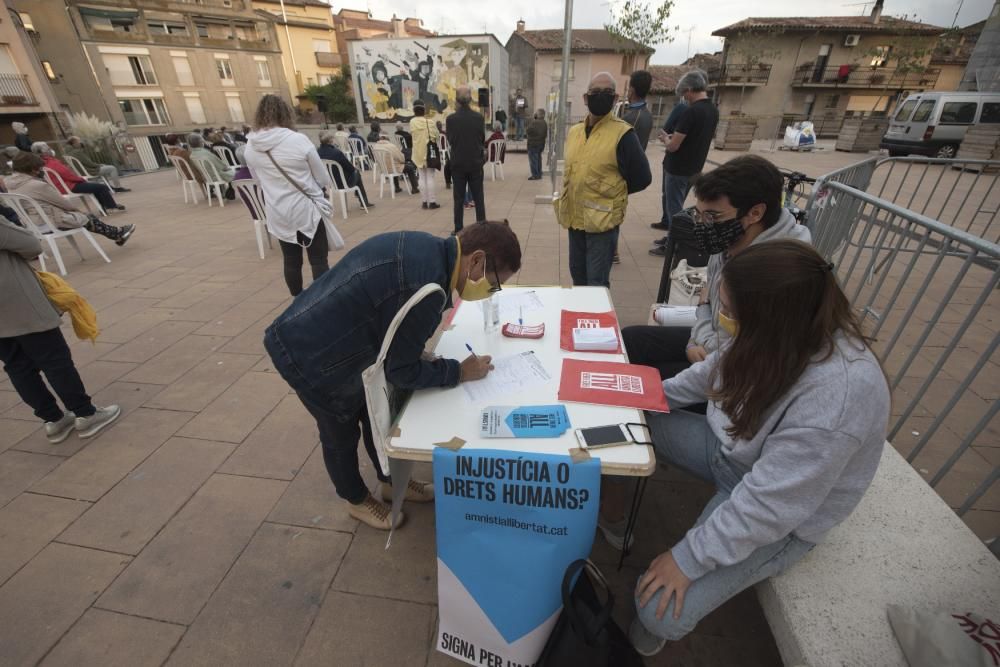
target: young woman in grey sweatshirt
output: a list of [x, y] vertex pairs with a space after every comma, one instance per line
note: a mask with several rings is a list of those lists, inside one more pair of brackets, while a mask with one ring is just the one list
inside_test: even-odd
[[[789, 567], [808, 552], [853, 511], [873, 479], [884, 444], [890, 408], [890, 395], [885, 376], [827, 262], [805, 243], [789, 240], [752, 246], [726, 263], [721, 277], [719, 324], [733, 335], [729, 344], [663, 384], [673, 413], [648, 415], [658, 460], [672, 464], [715, 484], [718, 491], [684, 539], [652, 561], [636, 589], [638, 616], [629, 633], [636, 648], [646, 656], [657, 652], [668, 639], [677, 640], [693, 629], [700, 619], [738, 592]], [[707, 416], [676, 409], [708, 400]]]

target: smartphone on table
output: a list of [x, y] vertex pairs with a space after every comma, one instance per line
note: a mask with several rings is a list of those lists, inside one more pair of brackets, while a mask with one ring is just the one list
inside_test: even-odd
[[604, 426], [576, 429], [576, 435], [580, 448], [586, 450], [633, 444], [624, 424], [617, 424]]

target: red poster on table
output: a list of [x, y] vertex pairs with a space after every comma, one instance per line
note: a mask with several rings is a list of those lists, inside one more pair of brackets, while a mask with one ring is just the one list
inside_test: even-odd
[[582, 312], [562, 310], [561, 315], [560, 338], [560, 348], [569, 351], [576, 351], [573, 345], [573, 328], [603, 328], [610, 327], [615, 329], [616, 335], [619, 339], [617, 350], [599, 351], [600, 352], [618, 354], [622, 353], [620, 338], [618, 331], [618, 321], [614, 311], [604, 312]]
[[607, 362], [565, 358], [563, 362], [558, 397], [562, 401], [619, 406], [661, 412], [670, 412], [659, 375], [656, 368], [617, 362]]

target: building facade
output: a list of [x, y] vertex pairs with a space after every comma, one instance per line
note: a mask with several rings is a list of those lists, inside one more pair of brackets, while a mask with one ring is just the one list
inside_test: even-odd
[[[583, 119], [587, 113], [583, 98], [592, 77], [601, 72], [609, 72], [616, 78], [618, 93], [625, 95], [629, 77], [634, 70], [647, 69], [653, 50], [635, 42], [617, 42], [605, 29], [581, 29], [572, 31], [572, 40], [568, 87], [569, 119], [574, 122]], [[554, 113], [553, 94], [558, 91], [561, 77], [564, 30], [527, 30], [523, 20], [518, 22], [506, 45], [510, 60], [510, 94], [521, 88], [530, 109], [544, 108]]]
[[931, 55], [944, 28], [881, 15], [882, 0], [877, 1], [871, 16], [771, 18], [749, 18], [712, 33], [725, 39], [720, 68], [709, 73], [721, 115], [740, 113], [758, 118], [756, 138], [770, 138], [777, 135], [788, 122], [807, 119], [813, 120], [819, 136], [835, 136], [845, 117], [860, 115], [881, 115], [892, 109], [896, 101], [908, 93], [934, 89], [940, 72], [930, 65]]
[[28, 127], [30, 137], [39, 140], [49, 140], [61, 138], [65, 135], [67, 121], [61, 113], [43, 64], [37, 56], [31, 36], [36, 30], [30, 16], [23, 17], [14, 10], [11, 1], [6, 1], [7, 14], [0, 18], [0, 143], [12, 144], [15, 137], [10, 123], [21, 122]]
[[52, 87], [63, 111], [84, 112], [119, 125], [133, 137], [131, 145], [146, 169], [166, 164], [160, 138], [167, 133], [185, 133], [204, 126], [237, 127], [251, 120], [260, 96], [271, 93], [289, 97], [274, 22], [252, 10], [249, 0], [100, 0], [52, 2], [48, 0], [12, 0], [18, 12], [29, 15], [35, 27], [38, 56], [52, 72]]
[[369, 11], [343, 8], [332, 17], [337, 37], [338, 51], [343, 62], [347, 63], [350, 58], [350, 49], [349, 42], [353, 40], [418, 38], [434, 37], [437, 33], [424, 29], [422, 19], [410, 17], [401, 20], [394, 14], [390, 20], [375, 19]]
[[300, 106], [311, 107], [310, 103], [301, 97], [307, 86], [326, 84], [331, 76], [340, 76], [342, 64], [346, 64], [346, 60], [341, 57], [330, 4], [318, 0], [252, 0], [254, 8], [274, 23], [281, 52], [284, 72], [291, 98], [299, 101]]

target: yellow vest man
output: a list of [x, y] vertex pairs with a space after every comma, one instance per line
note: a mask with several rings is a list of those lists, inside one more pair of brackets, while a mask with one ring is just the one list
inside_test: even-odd
[[569, 130], [565, 150], [565, 171], [562, 190], [554, 205], [559, 223], [569, 231], [569, 263], [573, 285], [610, 287], [610, 272], [620, 226], [625, 217], [628, 195], [648, 187], [652, 178], [648, 161], [635, 133], [630, 125], [610, 113], [617, 99], [615, 78], [609, 73], [603, 72], [594, 76], [583, 99], [589, 110], [587, 118]]

